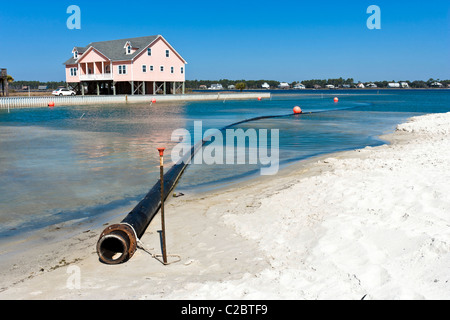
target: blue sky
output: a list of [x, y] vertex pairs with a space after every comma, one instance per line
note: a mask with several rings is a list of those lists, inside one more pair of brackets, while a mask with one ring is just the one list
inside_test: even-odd
[[[89, 42], [162, 34], [188, 62], [186, 79], [265, 79], [291, 82], [312, 79], [351, 77], [356, 81], [445, 79], [450, 79], [450, 0], [408, 1], [403, 0], [295, 1], [286, 0], [282, 1], [138, 1], [44, 1], [4, 1], [0, 7], [1, 38], [0, 51], [0, 67], [8, 67], [8, 72], [17, 80], [61, 81], [65, 79], [63, 62], [70, 58], [73, 46], [86, 46]], [[66, 12], [69, 5], [78, 5], [81, 10], [81, 30], [69, 30], [65, 24], [69, 16]], [[381, 30], [369, 30], [365, 24], [369, 16], [366, 11], [370, 5], [378, 5], [381, 10]]]

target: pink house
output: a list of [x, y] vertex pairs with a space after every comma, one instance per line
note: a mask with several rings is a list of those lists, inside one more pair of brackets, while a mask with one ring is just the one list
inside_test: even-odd
[[180, 55], [161, 35], [108, 41], [90, 43], [87, 47], [75, 47], [72, 51], [73, 56], [65, 62], [66, 74], [66, 82], [75, 90], [83, 95], [87, 93], [92, 94], [132, 94], [170, 94], [185, 93], [185, 75], [187, 62]]

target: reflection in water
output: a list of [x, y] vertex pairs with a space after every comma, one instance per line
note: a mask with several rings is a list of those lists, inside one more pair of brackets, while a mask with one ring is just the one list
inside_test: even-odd
[[[0, 234], [11, 229], [23, 228], [29, 225], [61, 221], [73, 217], [81, 218], [90, 214], [90, 208], [127, 198], [137, 198], [146, 192], [158, 178], [159, 170], [159, 158], [156, 148], [162, 145], [171, 147], [170, 137], [173, 130], [185, 126], [182, 105], [161, 105], [150, 110], [147, 106], [140, 106], [130, 111], [130, 106], [112, 106], [88, 108], [64, 108], [51, 110], [43, 109], [15, 111], [11, 119], [0, 127], [0, 189]], [[173, 112], [177, 117], [169, 115]]]

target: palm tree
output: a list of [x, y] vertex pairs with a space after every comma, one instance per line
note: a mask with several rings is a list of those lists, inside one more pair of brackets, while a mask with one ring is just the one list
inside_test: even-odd
[[241, 91], [241, 92], [246, 88], [246, 84], [243, 82], [239, 82], [241, 83], [237, 83], [235, 86], [235, 88]]

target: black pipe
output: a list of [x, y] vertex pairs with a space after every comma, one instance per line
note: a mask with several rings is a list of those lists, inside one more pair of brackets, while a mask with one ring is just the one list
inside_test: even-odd
[[[161, 180], [159, 180], [145, 197], [125, 218], [120, 224], [113, 225], [105, 229], [101, 235], [97, 245], [97, 251], [100, 261], [106, 264], [116, 265], [126, 262], [131, 259], [137, 249], [137, 243], [143, 235], [151, 222], [161, 208]], [[164, 175], [164, 201], [172, 193], [195, 154], [210, 140], [208, 137], [198, 143], [192, 148], [190, 153], [187, 154]], [[287, 115], [263, 116], [238, 122], [230, 125], [223, 128], [222, 131], [239, 124], [265, 119], [292, 116], [292, 114]]]
[[[145, 197], [125, 218], [120, 224], [113, 225], [105, 229], [101, 235], [97, 245], [97, 252], [101, 262], [112, 265], [127, 262], [134, 254], [137, 248], [137, 242], [143, 235], [151, 222], [161, 208], [161, 178]], [[165, 201], [173, 191], [191, 160], [199, 149], [203, 146], [206, 141], [202, 141], [192, 148], [191, 153], [186, 155], [163, 176], [164, 186], [164, 191], [163, 196]]]

